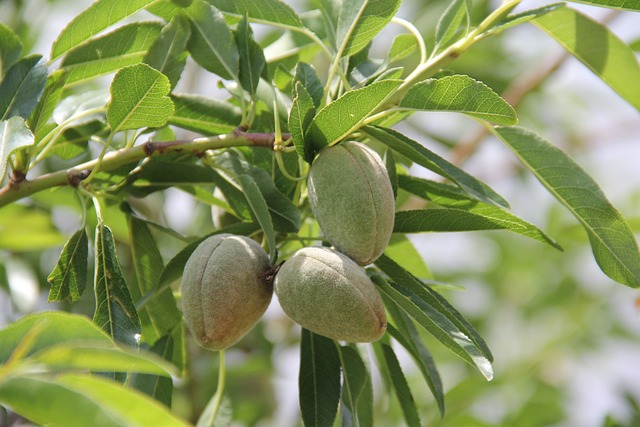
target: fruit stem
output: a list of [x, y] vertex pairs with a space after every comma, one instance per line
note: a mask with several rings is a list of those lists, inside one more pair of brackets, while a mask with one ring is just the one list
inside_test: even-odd
[[216, 391], [209, 402], [198, 421], [195, 427], [213, 427], [219, 410], [221, 405], [222, 399], [224, 393], [226, 377], [225, 362], [225, 354], [224, 350], [219, 350], [219, 370], [218, 383]]

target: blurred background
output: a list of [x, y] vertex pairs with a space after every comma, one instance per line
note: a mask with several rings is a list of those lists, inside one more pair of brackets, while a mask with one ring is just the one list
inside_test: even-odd
[[[444, 284], [440, 290], [477, 328], [495, 354], [494, 379], [487, 383], [478, 373], [436, 342], [426, 337], [442, 376], [446, 394], [447, 415], [441, 420], [430, 392], [409, 357], [401, 359], [426, 426], [496, 426], [535, 427], [640, 427], [640, 293], [611, 281], [596, 267], [585, 232], [500, 142], [486, 136], [474, 121], [454, 114], [418, 113], [402, 124], [399, 129], [492, 186], [511, 203], [514, 213], [544, 229], [564, 247], [564, 253], [505, 231], [413, 235], [412, 240], [436, 279]], [[565, 55], [557, 42], [527, 23], [479, 43], [449, 67], [483, 81], [500, 94], [525, 87], [516, 108], [522, 125], [539, 133], [568, 152], [598, 182], [611, 201], [629, 221], [636, 235], [640, 235], [640, 115], [578, 61]], [[47, 275], [54, 266], [64, 241], [80, 224], [79, 210], [73, 203], [51, 209], [35, 199], [29, 207], [15, 206], [0, 209], [0, 326], [33, 311], [61, 309], [92, 315], [94, 298], [89, 290], [74, 306], [47, 304]], [[232, 403], [233, 426], [299, 426], [297, 397], [298, 329], [287, 320], [274, 300], [262, 324], [227, 353], [229, 398]], [[0, 21], [20, 35], [26, 52], [48, 55], [52, 41], [72, 18], [91, 3], [87, 0], [0, 0]], [[217, 357], [188, 341], [190, 379], [177, 379], [173, 409], [184, 418], [196, 419], [215, 389]], [[210, 210], [185, 193], [174, 190], [154, 194], [141, 201], [164, 224], [188, 236], [200, 236], [213, 230]], [[574, 4], [570, 5], [606, 24], [622, 39], [638, 48], [640, 40], [640, 14]], [[428, 40], [432, 40], [437, 20], [450, 1], [405, 0], [398, 15], [412, 22]], [[220, 97], [215, 77], [189, 63], [177, 90]], [[378, 387], [376, 391], [378, 426], [403, 425], [399, 406]], [[383, 56], [399, 26], [390, 25], [376, 41], [371, 54]], [[166, 237], [157, 239], [166, 261], [181, 248], [181, 243]], [[474, 18], [477, 23], [499, 2], [474, 1]], [[109, 223], [116, 236], [126, 236], [126, 226], [114, 213]], [[260, 37], [272, 39], [273, 29], [255, 25], [254, 30]], [[286, 1], [301, 13], [311, 8], [307, 1]], [[550, 3], [525, 0], [518, 10]], [[127, 247], [117, 247], [123, 264], [127, 268]], [[422, 169], [410, 170], [413, 175], [429, 176]], [[408, 57], [405, 66], [415, 65], [415, 57]], [[152, 15], [136, 15], [134, 19], [153, 19]], [[322, 71], [327, 65], [317, 61], [316, 67]], [[28, 236], [39, 230], [37, 242]], [[111, 75], [101, 82], [108, 85]]]

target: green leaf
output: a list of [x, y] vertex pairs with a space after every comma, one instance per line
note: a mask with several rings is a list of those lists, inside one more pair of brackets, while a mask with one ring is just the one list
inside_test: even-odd
[[386, 80], [374, 83], [363, 88], [347, 92], [343, 96], [332, 102], [319, 111], [312, 121], [306, 136], [312, 141], [317, 151], [328, 145], [332, 145], [361, 127], [365, 119], [381, 105], [400, 86], [401, 80]]
[[[171, 408], [173, 385], [172, 379], [163, 375], [143, 374], [136, 374], [132, 382], [134, 388], [152, 397], [156, 400], [162, 403], [169, 408]], [[174, 353], [174, 338], [170, 335], [166, 335], [155, 342], [155, 343], [149, 350], [167, 360], [171, 360]]]
[[163, 28], [159, 36], [149, 48], [142, 61], [156, 69], [169, 78], [172, 88], [176, 86], [184, 68], [188, 54], [186, 49], [187, 43], [190, 37], [190, 28], [189, 23], [184, 17], [177, 15]]
[[597, 6], [600, 6], [614, 8], [630, 10], [635, 11], [640, 11], [640, 5], [637, 1], [633, 0], [569, 0], [569, 1]]
[[505, 207], [509, 207], [508, 203], [492, 189], [485, 184], [426, 148], [426, 147], [394, 130], [375, 126], [367, 126], [361, 130], [371, 137], [381, 142], [400, 154], [405, 156], [420, 165], [454, 182], [462, 189], [482, 201], [489, 203], [497, 204]]
[[238, 75], [240, 84], [244, 90], [248, 92], [253, 98], [255, 95], [258, 84], [260, 80], [260, 76], [266, 64], [266, 60], [262, 49], [256, 42], [253, 37], [253, 32], [245, 15], [238, 24], [234, 33], [235, 39], [239, 54], [239, 71]]
[[565, 7], [566, 3], [557, 3], [548, 5], [528, 10], [515, 14], [508, 15], [489, 31], [491, 34], [495, 34], [509, 28], [532, 20], [540, 17], [554, 10]]
[[169, 79], [158, 71], [145, 64], [138, 64], [120, 69], [115, 76], [111, 85], [111, 100], [107, 113], [107, 119], [113, 133], [124, 130], [137, 129], [144, 127], [160, 127], [165, 125], [170, 117], [174, 112], [174, 107], [171, 99], [167, 96], [171, 89]]
[[389, 244], [385, 250], [385, 255], [394, 260], [402, 260], [403, 267], [410, 272], [414, 276], [424, 279], [432, 279], [433, 275], [422, 257], [412, 242], [407, 236], [400, 234], [392, 234]]
[[269, 250], [270, 261], [273, 265], [277, 258], [277, 251], [275, 239], [275, 233], [273, 225], [265, 197], [262, 194], [259, 187], [250, 175], [241, 174], [238, 177], [240, 183], [243, 191], [257, 219], [265, 235]]
[[477, 368], [488, 381], [494, 377], [491, 362], [483, 353], [480, 348], [447, 317], [412, 291], [394, 283], [389, 283], [380, 276], [373, 276], [372, 279], [389, 300], [393, 301], [404, 311], [416, 320], [418, 324], [430, 333], [444, 345], [464, 360]]
[[98, 224], [96, 229], [95, 246], [96, 265], [95, 282], [96, 307], [93, 319], [94, 323], [111, 336], [117, 342], [135, 347], [139, 344], [137, 338], [140, 333], [140, 323], [137, 312], [128, 289], [117, 258], [113, 236], [110, 229], [106, 225]]
[[279, 24], [280, 26], [300, 28], [304, 27], [303, 23], [293, 9], [285, 3], [279, 0], [207, 0], [224, 13], [240, 17], [247, 15], [253, 21], [263, 23]]
[[339, 346], [339, 354], [343, 375], [342, 399], [352, 415], [354, 425], [361, 425], [358, 421], [360, 405], [360, 399], [367, 399], [369, 396], [363, 395], [368, 381], [371, 382], [370, 374], [361, 357], [357, 350], [351, 347], [343, 346]]
[[[416, 211], [401, 215], [401, 219], [396, 219], [399, 231], [409, 232], [432, 231], [461, 231], [473, 229], [505, 229], [551, 245], [557, 249], [562, 250], [559, 244], [536, 226], [514, 215], [500, 207], [473, 199], [458, 188], [449, 185], [404, 175], [399, 177], [399, 183], [401, 188], [424, 199], [429, 200], [443, 207], [455, 209], [431, 209]], [[469, 216], [460, 211], [468, 212]]]
[[29, 125], [32, 130], [37, 136], [52, 116], [56, 107], [60, 102], [66, 82], [66, 75], [64, 71], [60, 70], [56, 70], [47, 77], [46, 83], [44, 91], [31, 115], [29, 119]]
[[188, 94], [170, 95], [175, 107], [175, 111], [168, 121], [169, 124], [206, 135], [215, 135], [229, 133], [235, 129], [240, 123], [241, 119], [241, 113], [239, 108], [224, 101], [213, 98], [206, 98], [198, 95]]
[[398, 61], [405, 58], [410, 55], [416, 50], [418, 46], [418, 42], [413, 34], [400, 34], [395, 37], [393, 41], [387, 57], [388, 62], [393, 62]]
[[16, 150], [22, 147], [28, 147], [34, 143], [34, 137], [22, 117], [16, 116], [4, 121], [0, 121], [0, 183], [3, 179], [7, 169], [9, 158]]
[[528, 130], [521, 128], [508, 128], [498, 127], [493, 131], [517, 156], [522, 163], [530, 170], [555, 198], [559, 200], [578, 220], [585, 229], [589, 237], [595, 258], [603, 272], [612, 279], [622, 284], [636, 288], [640, 286], [640, 254], [635, 237], [627, 222], [608, 200], [594, 180], [564, 152], [543, 138]]
[[314, 102], [302, 82], [297, 82], [295, 87], [296, 95], [293, 101], [290, 112], [288, 121], [289, 127], [297, 153], [301, 157], [308, 163], [312, 162], [314, 155], [314, 148], [312, 143], [309, 139], [305, 138], [305, 133], [314, 118], [316, 110], [315, 111]]
[[[49, 211], [37, 209], [33, 205], [29, 206], [18, 204], [11, 204], [0, 209], [0, 249], [20, 252], [25, 251], [36, 251], [53, 247], [59, 247], [67, 240], [67, 236], [60, 233], [54, 225]], [[17, 120], [20, 118], [15, 118], [11, 120]]]
[[315, 68], [311, 65], [304, 62], [300, 62], [296, 64], [294, 76], [293, 80], [294, 88], [297, 87], [297, 82], [300, 82], [301, 84], [306, 90], [313, 101], [314, 108], [318, 108], [321, 104], [324, 93], [324, 89], [322, 83], [317, 74]]
[[81, 296], [85, 289], [87, 280], [88, 246], [88, 238], [85, 229], [83, 228], [75, 232], [63, 248], [56, 266], [47, 279], [51, 286], [47, 302], [68, 300], [73, 303]]
[[69, 313], [48, 311], [25, 316], [1, 329], [0, 330], [0, 363], [5, 364], [24, 337], [37, 329], [37, 333], [34, 338], [28, 351], [24, 356], [30, 355], [47, 348], [63, 343], [92, 343], [96, 345], [113, 345], [111, 339], [100, 329], [84, 316]]
[[336, 415], [341, 392], [340, 379], [340, 360], [338, 351], [334, 342], [327, 338], [313, 333], [303, 328], [302, 333], [300, 352], [299, 395], [300, 408], [305, 427], [332, 427]]
[[68, 73], [67, 84], [76, 84], [90, 80], [94, 78], [114, 72], [126, 66], [140, 63], [153, 43], [158, 39], [162, 28], [161, 24], [154, 22], [143, 22], [139, 23], [133, 23], [119, 28], [98, 38], [92, 40], [69, 52], [64, 58], [60, 67]]
[[429, 79], [411, 87], [400, 103], [399, 108], [409, 110], [421, 110], [446, 111], [462, 113], [475, 118], [502, 125], [515, 125], [518, 120], [514, 109], [502, 98], [482, 82], [477, 81], [466, 75], [454, 75], [435, 79]]
[[5, 75], [8, 70], [20, 57], [22, 50], [22, 45], [18, 37], [7, 27], [0, 23], [0, 78]]
[[68, 51], [86, 42], [93, 36], [101, 32], [119, 21], [152, 3], [157, 0], [97, 0], [88, 8], [75, 17], [62, 31], [52, 46], [51, 60], [55, 60]]
[[460, 330], [465, 335], [471, 339], [483, 355], [489, 362], [493, 362], [493, 356], [485, 341], [467, 320], [443, 297], [430, 287], [424, 284], [404, 268], [383, 254], [376, 262], [377, 266], [395, 282], [419, 296], [424, 301], [428, 303], [444, 316]]
[[[146, 223], [132, 215], [127, 216], [130, 235], [130, 244], [133, 267], [140, 296], [156, 288], [161, 274], [164, 268], [162, 257], [154, 239]], [[171, 289], [167, 289], [150, 299], [140, 311], [141, 318], [149, 318], [149, 324], [142, 322], [143, 339], [151, 345], [159, 338], [168, 334], [182, 322], [182, 316], [178, 308]]]
[[105, 88], [100, 89], [89, 90], [76, 94], [70, 96], [62, 100], [55, 108], [52, 116], [54, 121], [58, 124], [68, 126], [72, 125], [77, 126], [87, 124], [97, 120], [104, 121], [106, 106], [110, 98], [109, 91]]
[[0, 85], [0, 120], [6, 120], [12, 117], [17, 116], [27, 119], [36, 106], [39, 99], [45, 88], [47, 76], [47, 66], [41, 55], [31, 55], [23, 58], [11, 66], [5, 75]]
[[382, 349], [386, 366], [389, 371], [395, 393], [400, 404], [405, 422], [408, 427], [420, 427], [421, 423], [414, 399], [406, 379], [394, 351], [391, 346], [381, 342], [380, 345]]
[[[106, 379], [89, 375], [69, 374], [48, 378], [40, 378], [25, 374], [12, 376], [0, 382], [0, 401], [11, 407], [13, 411], [38, 424], [56, 427], [85, 427], [89, 425], [97, 427], [119, 427], [142, 426], [185, 427], [190, 425], [175, 417], [167, 408], [144, 395], [134, 390]], [[39, 403], [34, 405], [34, 399]]]
[[232, 33], [220, 11], [203, 0], [194, 0], [192, 4], [184, 10], [191, 23], [191, 37], [188, 44], [192, 57], [200, 66], [224, 79], [237, 81], [239, 65], [239, 54]]
[[565, 7], [553, 11], [532, 21], [536, 25], [558, 41], [568, 52], [572, 54], [606, 83], [623, 98], [637, 109], [640, 109], [640, 85], [629, 83], [640, 81], [640, 65], [632, 49], [621, 40], [604, 25], [572, 9]]
[[436, 27], [436, 44], [435, 51], [441, 51], [463, 37], [468, 33], [471, 24], [470, 19], [472, 4], [471, 0], [454, 0], [449, 5], [441, 16]]
[[401, 0], [355, 0], [342, 2], [338, 20], [336, 33], [337, 37], [338, 54], [340, 57], [353, 55], [364, 48], [391, 20], [395, 15], [401, 3]]

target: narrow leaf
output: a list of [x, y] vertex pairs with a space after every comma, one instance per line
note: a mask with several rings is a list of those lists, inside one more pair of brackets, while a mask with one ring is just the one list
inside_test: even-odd
[[245, 15], [237, 25], [235, 32], [235, 39], [239, 54], [239, 71], [238, 75], [241, 86], [246, 91], [254, 98], [257, 87], [260, 80], [260, 76], [266, 64], [266, 60], [262, 49], [256, 42], [253, 37], [253, 32]]
[[[575, 10], [566, 7], [555, 10], [540, 17], [532, 22], [551, 36], [606, 83], [623, 98], [640, 111], [640, 85], [628, 83], [640, 81], [640, 65], [632, 49], [621, 40], [604, 25]], [[619, 7], [625, 5], [618, 2]]]
[[308, 130], [308, 136], [312, 141], [317, 151], [328, 145], [332, 145], [360, 128], [367, 117], [381, 105], [397, 89], [401, 82], [400, 80], [386, 80], [377, 82], [363, 88], [350, 91], [321, 109], [314, 118]]
[[400, 234], [393, 234], [389, 243], [389, 244], [385, 250], [385, 255], [393, 260], [402, 260], [402, 266], [414, 276], [421, 279], [433, 279], [433, 275], [429, 268], [411, 240], [406, 235]]
[[[132, 384], [134, 388], [152, 397], [156, 400], [162, 403], [169, 408], [171, 408], [173, 385], [172, 379], [163, 375], [143, 374], [137, 374], [134, 378]], [[170, 335], [166, 335], [155, 342], [155, 343], [149, 350], [167, 360], [171, 360], [174, 353], [174, 338]]]
[[624, 9], [634, 11], [640, 11], [640, 4], [634, 0], [569, 0], [569, 1], [586, 4], [597, 6], [608, 7], [613, 8]]
[[528, 10], [515, 14], [508, 15], [494, 27], [490, 31], [493, 35], [506, 29], [538, 18], [552, 11], [566, 6], [566, 3], [556, 3], [554, 4], [548, 5]]
[[369, 136], [381, 142], [400, 154], [405, 156], [420, 165], [456, 183], [459, 187], [480, 200], [491, 204], [497, 204], [505, 207], [509, 207], [508, 202], [487, 185], [444, 159], [417, 142], [392, 129], [374, 126], [367, 126], [362, 130]]
[[224, 79], [233, 80], [237, 79], [239, 64], [239, 57], [232, 33], [220, 11], [203, 0], [193, 0], [193, 4], [184, 10], [191, 23], [191, 38], [188, 44], [189, 50], [193, 58], [200, 66]]
[[256, 22], [276, 24], [283, 26], [302, 28], [304, 25], [293, 9], [282, 1], [276, 0], [207, 0], [224, 13], [239, 17], [248, 15], [251, 20]]
[[493, 377], [493, 370], [490, 362], [472, 340], [458, 329], [456, 325], [413, 292], [399, 285], [387, 283], [381, 276], [375, 276], [371, 278], [384, 294], [418, 322], [421, 326], [448, 348], [468, 363], [475, 365], [485, 378], [490, 381]]
[[56, 124], [68, 126], [72, 125], [77, 126], [87, 124], [99, 120], [104, 121], [106, 106], [110, 98], [109, 91], [105, 88], [102, 89], [88, 90], [70, 96], [63, 99], [55, 108], [52, 116]]
[[[467, 224], [458, 224], [465, 216], [458, 217], [457, 211], [433, 209], [418, 211], [409, 211], [413, 214], [402, 215], [403, 224], [398, 226], [401, 230], [415, 229], [407, 232], [419, 232], [418, 229], [426, 228], [422, 231], [460, 231], [460, 227], [472, 226], [476, 225], [483, 227], [485, 223], [488, 228], [493, 230], [493, 226], [511, 231], [551, 245], [557, 249], [562, 250], [559, 244], [536, 226], [524, 220], [500, 207], [473, 199], [456, 187], [428, 180], [402, 175], [399, 179], [400, 187], [405, 190], [415, 195], [435, 203], [443, 207], [463, 210], [471, 215]], [[434, 224], [429, 222], [435, 220]]]
[[401, 0], [356, 0], [342, 2], [337, 25], [337, 37], [338, 52], [340, 56], [350, 56], [365, 48], [370, 41], [388, 24], [395, 15], [401, 3]]
[[341, 392], [340, 379], [340, 360], [336, 345], [332, 340], [303, 329], [302, 334], [300, 353], [299, 394], [300, 406], [305, 427], [332, 427], [336, 415]]
[[143, 22], [126, 25], [91, 41], [69, 52], [62, 61], [61, 68], [67, 72], [67, 84], [77, 84], [107, 74], [114, 72], [126, 66], [140, 63], [151, 46], [159, 37], [162, 27], [158, 22]]
[[363, 394], [368, 380], [371, 381], [369, 373], [357, 350], [353, 348], [345, 346], [339, 346], [339, 353], [343, 376], [342, 399], [346, 406], [350, 410], [354, 425], [359, 425], [358, 418], [358, 414], [359, 402], [361, 398], [366, 398]]
[[301, 157], [308, 163], [312, 162], [314, 155], [314, 147], [310, 140], [305, 138], [305, 134], [316, 113], [313, 100], [304, 86], [301, 82], [297, 82], [295, 87], [296, 95], [293, 101], [289, 116], [289, 127], [297, 153]]
[[171, 98], [175, 106], [175, 111], [169, 118], [168, 123], [172, 125], [203, 134], [208, 136], [229, 133], [235, 129], [240, 123], [241, 119], [240, 109], [237, 107], [224, 101], [213, 98], [206, 98], [198, 95], [186, 94], [174, 94]]
[[398, 61], [412, 54], [416, 50], [418, 46], [418, 42], [413, 34], [398, 34], [394, 39], [388, 54], [388, 62], [393, 62]]
[[296, 66], [294, 76], [294, 89], [299, 81], [304, 88], [305, 88], [313, 101], [314, 107], [318, 108], [321, 104], [324, 93], [324, 89], [322, 83], [317, 74], [315, 68], [311, 65], [304, 62], [299, 62]]
[[507, 128], [499, 127], [492, 131], [517, 155], [520, 160], [538, 179], [549, 191], [558, 200], [575, 216], [585, 229], [590, 240], [595, 259], [604, 273], [617, 282], [635, 288], [640, 287], [640, 254], [635, 237], [627, 222], [608, 200], [594, 180], [564, 152], [536, 134], [523, 128]]
[[95, 266], [95, 285], [96, 307], [93, 319], [94, 323], [111, 336], [117, 342], [136, 347], [138, 343], [137, 337], [140, 333], [140, 324], [137, 312], [123, 276], [115, 249], [115, 243], [110, 228], [99, 223], [96, 229], [95, 250], [96, 261]]
[[243, 191], [265, 235], [269, 250], [270, 260], [273, 265], [277, 258], [277, 251], [275, 239], [275, 232], [267, 204], [264, 197], [261, 192], [259, 187], [250, 175], [243, 174], [238, 176]]
[[87, 41], [93, 36], [99, 33], [119, 21], [152, 3], [157, 0], [97, 0], [88, 8], [75, 17], [62, 31], [52, 46], [51, 59], [54, 60], [58, 58], [68, 51]]
[[56, 266], [47, 279], [51, 286], [47, 302], [60, 301], [67, 299], [71, 302], [75, 302], [82, 294], [86, 288], [87, 276], [88, 250], [88, 238], [85, 229], [83, 228], [75, 233], [64, 246]]
[[444, 111], [463, 113], [475, 118], [502, 125], [513, 125], [517, 123], [517, 117], [514, 109], [502, 98], [482, 82], [477, 81], [466, 75], [454, 75], [435, 79], [429, 79], [413, 86], [407, 93], [400, 103], [400, 109]]
[[6, 120], [15, 116], [20, 116], [26, 120], [32, 112], [45, 88], [47, 76], [47, 66], [40, 55], [31, 55], [23, 58], [11, 66], [5, 75], [0, 85], [0, 120]]
[[60, 102], [66, 82], [66, 75], [64, 71], [60, 70], [56, 70], [47, 77], [46, 83], [44, 91], [31, 115], [29, 119], [29, 126], [33, 131], [37, 136], [45, 126], [54, 113], [56, 107]]
[[[104, 378], [87, 375], [66, 374], [50, 378], [42, 378], [26, 375], [15, 375], [0, 383], [0, 401], [9, 406], [17, 413], [38, 424], [56, 427], [84, 427], [88, 425], [104, 427], [120, 427], [161, 425], [168, 427], [185, 427], [189, 424], [175, 417], [167, 408], [144, 395], [129, 388]], [[33, 404], [35, 399], [46, 404]]]
[[160, 127], [165, 125], [168, 119], [174, 112], [174, 107], [171, 99], [167, 96], [171, 89], [170, 83], [167, 77], [144, 63], [123, 68], [116, 74], [111, 85], [111, 101], [108, 108], [107, 119], [113, 133], [124, 130], [137, 129], [144, 127]]
[[7, 169], [9, 158], [14, 151], [22, 147], [28, 147], [34, 143], [34, 137], [22, 117], [17, 116], [5, 121], [0, 121], [0, 182], [4, 177]]
[[186, 48], [190, 35], [190, 27], [188, 22], [184, 17], [177, 15], [162, 30], [160, 35], [150, 47], [143, 59], [143, 62], [149, 65], [168, 77], [172, 88], [175, 87], [181, 75], [186, 63], [187, 53]]
[[438, 21], [436, 28], [436, 50], [439, 51], [444, 49], [466, 35], [470, 27], [470, 18], [472, 3], [470, 0], [454, 0], [448, 6]]
[[394, 351], [391, 346], [384, 343], [380, 343], [383, 353], [386, 366], [389, 371], [395, 393], [402, 409], [404, 419], [408, 427], [420, 427], [421, 423], [414, 399], [406, 379]]
[[22, 50], [22, 45], [18, 37], [14, 34], [12, 30], [0, 23], [0, 78], [5, 75], [8, 70], [20, 57]]

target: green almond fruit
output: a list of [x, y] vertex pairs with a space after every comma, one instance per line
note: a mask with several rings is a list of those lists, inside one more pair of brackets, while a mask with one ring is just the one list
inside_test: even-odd
[[292, 320], [312, 332], [332, 339], [353, 342], [371, 342], [379, 339], [385, 334], [387, 322], [384, 306], [376, 288], [363, 269], [349, 258], [341, 253], [325, 247], [307, 247], [297, 251], [293, 256], [282, 265], [275, 278], [274, 289], [283, 310]]
[[181, 283], [183, 315], [188, 328], [201, 346], [210, 350], [222, 350], [236, 343], [251, 330], [263, 315], [271, 300], [273, 292], [272, 287], [267, 281], [268, 272], [270, 267], [268, 255], [257, 242], [247, 237], [227, 234], [213, 235], [201, 243], [192, 254], [185, 265]]
[[308, 195], [311, 208], [327, 240], [339, 251], [345, 254], [361, 265], [367, 265], [375, 261], [386, 249], [393, 231], [395, 212], [395, 204], [392, 186], [385, 166], [378, 154], [373, 150], [358, 142], [349, 141], [322, 150], [312, 164], [308, 180]]

